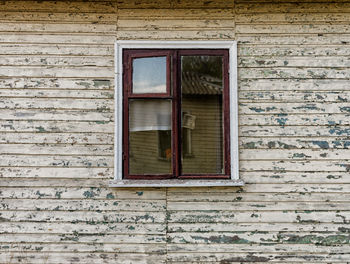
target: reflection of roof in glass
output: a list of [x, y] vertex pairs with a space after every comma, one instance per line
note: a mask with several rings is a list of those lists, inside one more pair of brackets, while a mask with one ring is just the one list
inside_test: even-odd
[[192, 95], [217, 95], [222, 94], [222, 81], [221, 79], [206, 75], [199, 75], [195, 73], [191, 72], [182, 72], [182, 92], [183, 94]]

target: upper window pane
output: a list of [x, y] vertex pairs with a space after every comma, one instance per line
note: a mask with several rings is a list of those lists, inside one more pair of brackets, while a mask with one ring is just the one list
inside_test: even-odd
[[132, 78], [133, 82], [132, 87], [132, 94], [158, 93], [167, 93], [166, 80], [166, 71], [167, 67], [166, 63], [167, 57], [163, 56], [161, 57], [134, 58], [133, 63], [133, 73]]

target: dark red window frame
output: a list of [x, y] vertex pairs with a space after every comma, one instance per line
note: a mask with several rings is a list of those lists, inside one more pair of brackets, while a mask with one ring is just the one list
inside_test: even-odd
[[[158, 179], [169, 179], [173, 178], [182, 179], [229, 179], [231, 174], [230, 159], [230, 121], [229, 98], [229, 50], [225, 49], [132, 49], [125, 49], [123, 52], [123, 171], [124, 179], [141, 179], [145, 180]], [[181, 65], [180, 60], [181, 56], [201, 56], [210, 55], [223, 56], [223, 83], [224, 87], [223, 92], [223, 118], [224, 134], [223, 138], [224, 146], [224, 174], [191, 174], [181, 175], [181, 92], [180, 87], [181, 81]], [[134, 99], [136, 98], [155, 99], [159, 98], [172, 100], [172, 160], [173, 164], [172, 169], [172, 174], [140, 175], [129, 175], [129, 99]], [[162, 56], [167, 56], [166, 83], [167, 93], [158, 93], [136, 94], [132, 94], [132, 60], [135, 58], [159, 57]]]

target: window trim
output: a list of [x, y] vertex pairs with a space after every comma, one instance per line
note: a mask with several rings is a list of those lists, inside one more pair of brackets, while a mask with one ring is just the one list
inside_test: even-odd
[[[111, 187], [128, 187], [147, 186], [152, 187], [191, 186], [239, 186], [243, 185], [243, 181], [239, 180], [239, 162], [238, 139], [238, 114], [237, 83], [237, 41], [162, 41], [140, 40], [121, 40], [115, 42], [115, 134], [115, 149], [114, 172], [114, 180], [110, 184]], [[123, 49], [229, 49], [229, 91], [230, 123], [229, 127], [230, 131], [230, 168], [231, 175], [230, 179], [218, 180], [195, 179], [189, 180], [127, 180], [123, 179]]]

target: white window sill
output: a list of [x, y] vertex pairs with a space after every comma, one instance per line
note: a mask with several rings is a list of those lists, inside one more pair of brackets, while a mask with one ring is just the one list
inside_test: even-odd
[[225, 187], [244, 186], [244, 181], [240, 180], [209, 180], [211, 179], [205, 180], [191, 180], [193, 179], [187, 180], [188, 179], [184, 180], [114, 180], [109, 183], [109, 187], [125, 188], [142, 187]]

